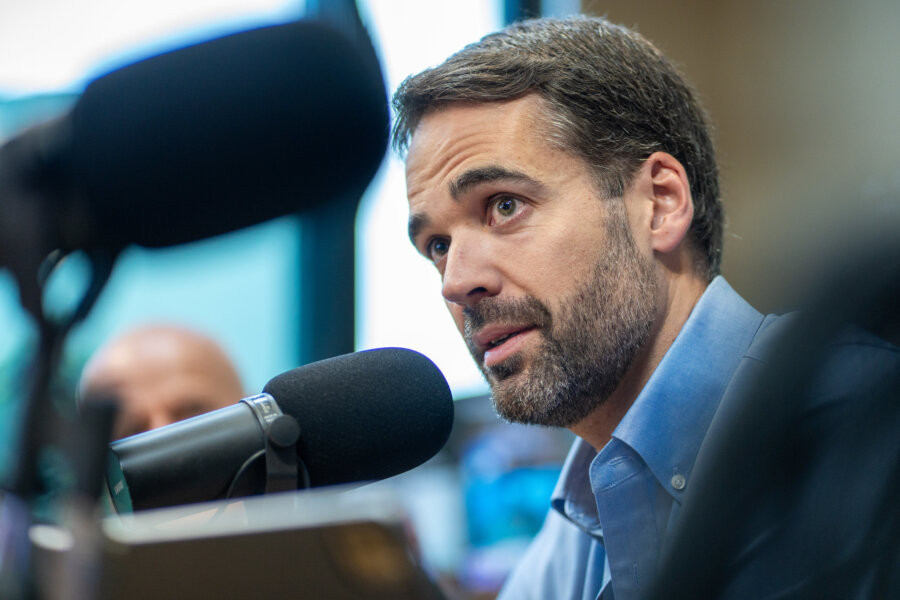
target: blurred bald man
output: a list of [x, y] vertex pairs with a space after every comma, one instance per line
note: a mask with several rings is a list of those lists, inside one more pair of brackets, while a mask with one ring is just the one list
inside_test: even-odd
[[118, 402], [119, 410], [113, 430], [113, 440], [126, 437], [233, 404], [244, 396], [241, 380], [232, 363], [220, 346], [209, 337], [182, 327], [167, 325], [150, 325], [133, 330], [106, 343], [89, 359], [83, 371], [79, 388], [79, 396], [82, 403], [112, 397]]

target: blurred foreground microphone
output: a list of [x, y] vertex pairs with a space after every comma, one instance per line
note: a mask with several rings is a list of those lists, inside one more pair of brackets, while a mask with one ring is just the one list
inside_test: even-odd
[[106, 480], [117, 511], [126, 512], [291, 489], [378, 480], [407, 471], [434, 456], [448, 439], [453, 420], [453, 403], [447, 382], [432, 361], [416, 352], [395, 347], [347, 354], [307, 365], [282, 374], [269, 381], [261, 395], [243, 399], [235, 405], [111, 443]]
[[388, 121], [385, 88], [376, 56], [364, 32], [352, 36], [317, 21], [300, 21], [238, 33], [162, 54], [118, 69], [91, 82], [70, 112], [60, 119], [27, 131], [0, 148], [0, 203], [15, 195], [22, 214], [38, 212], [45, 234], [41, 251], [101, 248], [116, 252], [129, 244], [160, 247], [202, 239], [317, 206], [346, 195], [361, 195], [383, 159], [387, 141]]

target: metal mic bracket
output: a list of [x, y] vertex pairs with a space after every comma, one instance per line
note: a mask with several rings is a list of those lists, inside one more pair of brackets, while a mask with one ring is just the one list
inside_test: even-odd
[[296, 450], [296, 444], [299, 438], [300, 430], [298, 423], [292, 416], [282, 414], [270, 422], [266, 430], [265, 448], [266, 470], [266, 479], [265, 494], [298, 489], [298, 480], [299, 462]]
[[297, 454], [297, 443], [300, 437], [300, 426], [294, 417], [284, 414], [272, 396], [266, 393], [240, 400], [251, 408], [264, 432], [266, 480], [264, 492], [267, 494], [308, 488], [310, 483], [307, 469]]

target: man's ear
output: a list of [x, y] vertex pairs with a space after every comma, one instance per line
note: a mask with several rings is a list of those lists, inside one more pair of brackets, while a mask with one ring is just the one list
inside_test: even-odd
[[649, 234], [651, 247], [655, 252], [668, 253], [676, 249], [688, 233], [693, 217], [693, 203], [688, 179], [683, 165], [672, 155], [664, 152], [655, 152], [648, 157], [641, 168], [649, 179], [652, 208]]

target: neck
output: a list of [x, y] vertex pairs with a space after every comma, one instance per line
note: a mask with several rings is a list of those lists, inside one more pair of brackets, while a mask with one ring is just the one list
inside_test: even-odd
[[672, 278], [663, 278], [660, 290], [660, 301], [655, 322], [650, 334], [613, 394], [587, 417], [569, 428], [576, 435], [583, 439], [598, 451], [611, 439], [613, 432], [632, 405], [674, 341], [706, 287], [708, 283], [692, 275]]

